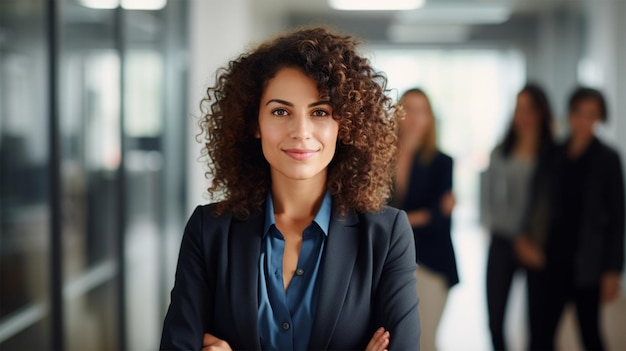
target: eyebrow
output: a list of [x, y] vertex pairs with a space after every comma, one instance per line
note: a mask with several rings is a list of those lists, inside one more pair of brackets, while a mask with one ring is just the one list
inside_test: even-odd
[[[286, 105], [292, 107], [294, 106], [294, 104], [288, 101], [287, 101], [280, 99], [271, 99], [265, 104], [266, 106], [272, 103], [276, 103]], [[321, 105], [330, 105], [330, 101], [318, 101], [312, 103], [307, 106], [309, 107], [313, 107]]]

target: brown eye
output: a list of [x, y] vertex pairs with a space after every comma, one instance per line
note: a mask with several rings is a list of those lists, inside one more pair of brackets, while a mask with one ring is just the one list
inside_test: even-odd
[[327, 111], [323, 110], [315, 110], [312, 115], [316, 117], [325, 117], [329, 115], [329, 113]]
[[272, 111], [272, 114], [276, 116], [283, 117], [288, 115], [288, 112], [286, 110], [281, 108], [277, 108]]

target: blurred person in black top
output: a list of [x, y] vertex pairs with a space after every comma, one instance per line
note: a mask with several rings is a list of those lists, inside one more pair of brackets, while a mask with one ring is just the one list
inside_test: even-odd
[[525, 264], [536, 269], [538, 274], [528, 281], [533, 289], [528, 302], [535, 307], [531, 311], [531, 350], [555, 349], [555, 333], [565, 305], [571, 301], [575, 303], [580, 330], [585, 350], [603, 350], [604, 346], [600, 333], [600, 304], [614, 300], [619, 295], [620, 279], [624, 261], [624, 191], [622, 167], [618, 153], [595, 136], [594, 130], [597, 123], [607, 119], [606, 103], [601, 91], [582, 87], [575, 90], [569, 99], [569, 117], [570, 135], [564, 144], [556, 149], [553, 160], [542, 171], [550, 180], [549, 211], [546, 236], [541, 237], [529, 231], [518, 247], [518, 254]]

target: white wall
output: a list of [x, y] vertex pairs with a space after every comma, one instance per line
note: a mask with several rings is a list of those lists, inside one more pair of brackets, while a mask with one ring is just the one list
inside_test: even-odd
[[200, 114], [199, 104], [207, 87], [214, 84], [216, 70], [221, 67], [247, 49], [252, 36], [251, 29], [252, 17], [250, 0], [191, 0], [189, 11], [190, 55], [189, 104], [188, 129], [187, 210], [189, 215], [197, 205], [207, 203], [208, 199], [206, 190], [209, 184], [208, 180], [204, 176], [205, 169], [198, 159], [202, 145], [195, 140], [199, 130], [197, 121]]
[[566, 110], [566, 100], [571, 91], [577, 84], [577, 72], [578, 64], [584, 48], [584, 18], [580, 13], [577, 6], [572, 1], [572, 5], [559, 11], [546, 13], [540, 18], [537, 30], [537, 34], [530, 46], [526, 48], [528, 80], [542, 84], [550, 100], [551, 106], [557, 120], [557, 132], [562, 133], [561, 127], [565, 124]]
[[[603, 0], [599, 1], [587, 2], [588, 6], [586, 11], [589, 15], [588, 45], [585, 56], [596, 75], [591, 77], [589, 84], [601, 89], [606, 95], [610, 121], [599, 130], [601, 135], [620, 152], [623, 170], [625, 166], [626, 152], [626, 69], [624, 64], [626, 60], [626, 2], [622, 0]], [[622, 292], [626, 298], [626, 271], [623, 275], [624, 288]]]
[[587, 6], [585, 11], [588, 16], [587, 44], [583, 58], [586, 69], [581, 72], [580, 82], [599, 88], [604, 92], [607, 99], [609, 114], [609, 121], [606, 126], [602, 128], [602, 134], [607, 140], [614, 141], [614, 145], [619, 149], [623, 156], [626, 152], [626, 123], [624, 119], [626, 115], [626, 81], [626, 70], [623, 65], [626, 60], [626, 26], [624, 22], [626, 18], [626, 3], [621, 0], [601, 0], [603, 1], [584, 2]]

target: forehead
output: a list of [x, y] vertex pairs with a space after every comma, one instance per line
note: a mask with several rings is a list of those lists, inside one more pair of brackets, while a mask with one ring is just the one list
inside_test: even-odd
[[278, 94], [285, 95], [291, 95], [304, 94], [319, 97], [319, 92], [315, 81], [304, 73], [301, 69], [292, 67], [286, 67], [278, 70], [274, 76], [267, 81], [263, 92], [263, 96]]
[[404, 105], [405, 109], [418, 108], [428, 108], [428, 101], [425, 96], [419, 93], [407, 93], [402, 99], [401, 103]]
[[573, 109], [576, 111], [583, 110], [587, 111], [594, 110], [596, 110], [592, 112], [597, 112], [599, 113], [601, 109], [600, 103], [597, 98], [592, 97], [588, 97], [580, 100], [573, 105]]

